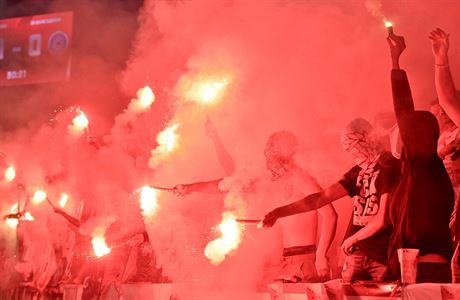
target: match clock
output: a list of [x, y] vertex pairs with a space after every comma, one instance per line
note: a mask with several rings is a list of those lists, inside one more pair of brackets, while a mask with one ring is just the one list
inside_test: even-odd
[[61, 12], [51, 14], [39, 15], [6, 19], [0, 20], [0, 86], [40, 83], [70, 79], [71, 56], [71, 46], [73, 15], [73, 12]]

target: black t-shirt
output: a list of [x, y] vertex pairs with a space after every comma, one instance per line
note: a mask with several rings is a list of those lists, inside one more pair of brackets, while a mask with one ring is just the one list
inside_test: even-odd
[[[383, 194], [387, 193], [391, 194], [393, 190], [396, 186], [400, 177], [401, 168], [399, 160], [395, 158], [388, 152], [383, 152], [372, 170], [367, 170], [367, 175], [360, 174], [362, 170], [360, 166], [355, 166], [347, 172], [339, 182], [347, 191], [349, 196], [353, 199], [354, 208], [352, 218], [348, 229], [345, 238], [349, 237], [368, 224], [378, 213], [381, 207], [380, 199]], [[359, 249], [371, 258], [382, 263], [387, 263], [387, 252], [390, 233], [390, 228], [386, 229], [364, 240], [358, 242]]]

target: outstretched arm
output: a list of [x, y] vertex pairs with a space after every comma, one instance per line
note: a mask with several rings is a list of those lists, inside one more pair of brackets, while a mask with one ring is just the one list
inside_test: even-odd
[[176, 185], [173, 189], [173, 194], [177, 196], [184, 196], [191, 193], [196, 192], [212, 194], [216, 194], [223, 193], [219, 188], [218, 186], [222, 179], [222, 178], [218, 179], [209, 181], [198, 182], [186, 184], [182, 184]]
[[301, 213], [307, 212], [318, 209], [349, 194], [340, 183], [336, 183], [321, 192], [315, 193], [308, 196], [298, 201], [292, 203], [285, 206], [279, 207], [273, 210], [267, 214], [264, 218], [263, 223], [264, 227], [270, 227], [274, 225], [277, 219]]
[[451, 73], [448, 59], [449, 35], [442, 30], [438, 28], [429, 34], [429, 38], [432, 43], [432, 49], [435, 61], [435, 84], [438, 98], [441, 106], [457, 127], [460, 127], [460, 100], [457, 95], [455, 85]]
[[208, 137], [210, 138], [214, 145], [216, 153], [221, 164], [224, 169], [227, 176], [232, 175], [235, 171], [235, 165], [234, 161], [232, 157], [225, 147], [225, 146], [216, 128], [209, 118], [207, 118], [205, 125], [206, 132]]

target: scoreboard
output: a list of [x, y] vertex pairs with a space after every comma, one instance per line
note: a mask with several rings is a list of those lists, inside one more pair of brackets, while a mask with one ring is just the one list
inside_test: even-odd
[[50, 14], [13, 18], [0, 20], [0, 86], [7, 86], [25, 84], [31, 84], [65, 80], [70, 78], [71, 54], [71, 48], [73, 12], [60, 12]]

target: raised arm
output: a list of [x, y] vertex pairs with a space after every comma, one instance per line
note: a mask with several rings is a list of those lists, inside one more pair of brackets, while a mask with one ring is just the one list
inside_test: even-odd
[[460, 100], [457, 95], [455, 85], [451, 73], [448, 59], [449, 35], [442, 30], [438, 28], [429, 34], [429, 38], [432, 43], [432, 49], [435, 61], [435, 84], [438, 98], [440, 104], [449, 117], [455, 124], [458, 127], [460, 127]]
[[298, 201], [292, 203], [285, 206], [279, 207], [275, 209], [270, 212], [264, 217], [263, 222], [264, 227], [271, 227], [276, 223], [277, 219], [301, 213], [307, 212], [318, 209], [349, 194], [341, 184], [337, 182], [331, 186], [321, 192], [316, 193], [309, 195], [302, 199]]
[[394, 103], [394, 108], [395, 112], [398, 122], [400, 121], [400, 118], [406, 114], [414, 112], [415, 110], [410, 88], [407, 78], [406, 73], [402, 70], [400, 68], [399, 60], [402, 53], [406, 47], [404, 39], [402, 36], [398, 36], [394, 34], [390, 34], [387, 39], [389, 46], [391, 55], [392, 63], [392, 71], [391, 75], [392, 83], [392, 88]]
[[221, 164], [227, 176], [231, 175], [236, 171], [235, 164], [233, 158], [227, 150], [217, 130], [214, 125], [208, 117], [205, 126], [206, 132], [208, 137], [210, 138], [214, 145], [216, 153]]

